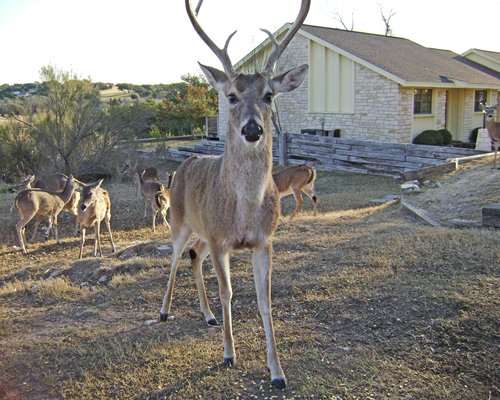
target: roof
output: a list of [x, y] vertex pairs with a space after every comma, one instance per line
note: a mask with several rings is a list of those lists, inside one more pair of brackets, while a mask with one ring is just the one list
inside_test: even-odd
[[439, 84], [453, 82], [462, 86], [487, 85], [500, 86], [500, 79], [477, 69], [463, 62], [463, 57], [448, 50], [442, 50], [427, 48], [407, 39], [398, 37], [380, 35], [307, 25], [303, 25], [301, 30], [314, 37], [348, 53], [400, 79], [406, 84], [421, 83]]
[[[487, 88], [495, 88], [500, 89], [500, 75], [451, 51], [428, 48], [404, 38], [309, 25], [303, 25], [298, 33], [304, 36], [338, 52], [404, 86], [460, 87]], [[253, 55], [269, 44], [269, 38], [236, 65], [241, 65]], [[291, 24], [286, 24], [275, 33], [275, 37], [288, 28]], [[488, 52], [493, 54], [500, 59], [500, 53]]]

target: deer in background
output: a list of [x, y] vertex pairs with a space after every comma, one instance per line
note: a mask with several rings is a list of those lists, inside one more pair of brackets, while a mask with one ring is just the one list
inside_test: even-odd
[[158, 173], [157, 168], [153, 167], [149, 167], [143, 168], [138, 167], [138, 162], [136, 161], [134, 167], [129, 164], [125, 167], [123, 174], [137, 184], [137, 189], [136, 196], [139, 197], [141, 196], [141, 185], [140, 180], [138, 177], [142, 172], [142, 177], [144, 181], [156, 181], [158, 178]]
[[317, 196], [314, 189], [314, 184], [316, 177], [316, 171], [315, 166], [304, 165], [294, 165], [286, 167], [280, 171], [273, 174], [273, 179], [278, 189], [280, 199], [291, 194], [294, 196], [296, 204], [295, 208], [289, 218], [291, 221], [301, 209], [303, 201], [301, 192], [304, 192], [311, 200], [313, 204], [314, 215], [316, 216], [317, 212]]
[[[69, 177], [64, 174], [57, 172], [36, 178], [34, 174], [26, 178], [21, 184], [17, 185], [14, 189], [16, 193], [22, 190], [36, 188], [51, 192], [59, 192], [63, 190]], [[75, 216], [75, 236], [78, 232], [78, 223], [77, 216], [78, 214], [77, 209], [80, 198], [80, 191], [74, 190], [70, 199], [63, 208], [63, 211]], [[75, 189], [78, 189], [85, 184], [75, 178], [73, 178]], [[38, 224], [36, 224], [32, 237], [33, 241], [37, 232]]]
[[57, 243], [59, 243], [58, 226], [58, 215], [71, 198], [74, 191], [74, 179], [71, 174], [66, 183], [62, 192], [51, 192], [38, 189], [26, 189], [19, 192], [15, 197], [14, 204], [21, 218], [19, 222], [16, 224], [16, 228], [21, 249], [24, 255], [27, 254], [25, 245], [26, 241], [25, 231], [25, 227], [28, 222], [36, 216], [38, 217], [35, 223], [34, 237], [38, 226], [42, 219], [47, 215], [49, 224], [46, 236], [49, 238], [50, 230], [54, 228], [54, 235]]
[[102, 258], [102, 253], [100, 239], [100, 229], [101, 221], [105, 221], [106, 227], [111, 240], [112, 252], [117, 251], [113, 239], [110, 225], [111, 213], [111, 203], [109, 193], [101, 187], [103, 179], [92, 184], [83, 186], [82, 194], [78, 209], [78, 221], [80, 225], [80, 249], [79, 258], [83, 259], [83, 249], [85, 242], [86, 228], [94, 227], [95, 233], [93, 256], [96, 257], [98, 252]]
[[[280, 213], [279, 195], [272, 177], [272, 136], [271, 125], [272, 103], [275, 96], [294, 90], [303, 82], [308, 70], [307, 64], [273, 77], [273, 70], [277, 61], [306, 18], [310, 5], [310, 0], [302, 0], [299, 15], [280, 43], [266, 30], [272, 43], [272, 50], [262, 72], [251, 74], [237, 74], [232, 65], [227, 52], [229, 42], [234, 33], [229, 36], [223, 49], [218, 48], [200, 26], [188, 0], [184, 2], [192, 25], [200, 37], [217, 56], [223, 65], [224, 71], [200, 64], [202, 70], [210, 83], [229, 104], [228, 128], [224, 153], [219, 156], [191, 157], [183, 162], [177, 170], [171, 186], [171, 217], [170, 222], [173, 247], [169, 280], [160, 313], [160, 321], [167, 321], [170, 312], [177, 268], [180, 258], [187, 243], [193, 233], [197, 233], [199, 246], [191, 251], [191, 258], [200, 257], [199, 268], [193, 271], [197, 282], [203, 280], [201, 265], [204, 257], [209, 254], [218, 280], [223, 316], [223, 330], [224, 364], [231, 367], [236, 361], [232, 325], [231, 305], [232, 293], [230, 274], [229, 255], [236, 250], [249, 249], [253, 251], [252, 262], [259, 309], [263, 323], [267, 345], [267, 363], [273, 385], [282, 388], [286, 386], [286, 379], [279, 361], [274, 333], [271, 304], [272, 241]], [[217, 324], [211, 313], [203, 315], [209, 324]]]
[[[483, 107], [483, 112], [486, 116], [486, 127], [491, 140], [493, 144], [494, 152], [494, 158], [493, 162], [494, 164], [494, 168], [496, 168], [496, 162], [497, 154], [500, 142], [500, 122], [495, 121], [494, 113], [497, 109], [497, 108], [500, 103], [497, 103], [495, 106]], [[497, 119], [498, 117], [498, 110], [497, 112]]]
[[169, 225], [166, 218], [168, 209], [170, 206], [170, 192], [168, 188], [166, 190], [162, 183], [158, 181], [145, 181], [143, 177], [145, 171], [138, 173], [138, 176], [140, 185], [141, 193], [145, 201], [144, 219], [147, 215], [147, 207], [149, 202], [153, 213], [153, 232], [156, 232], [155, 228], [157, 215], [159, 212], [162, 217], [164, 224], [170, 229]]

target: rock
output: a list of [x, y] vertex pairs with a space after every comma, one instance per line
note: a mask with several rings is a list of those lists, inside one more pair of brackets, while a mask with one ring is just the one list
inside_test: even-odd
[[52, 279], [57, 277], [63, 273], [63, 271], [59, 269], [55, 270], [51, 273], [50, 274], [47, 279]]
[[418, 180], [413, 180], [415, 181], [408, 181], [400, 185], [400, 188], [403, 190], [414, 192], [420, 191], [420, 188]]
[[107, 275], [103, 275], [99, 278], [98, 283], [102, 284], [106, 284], [107, 283], [109, 278], [108, 277]]

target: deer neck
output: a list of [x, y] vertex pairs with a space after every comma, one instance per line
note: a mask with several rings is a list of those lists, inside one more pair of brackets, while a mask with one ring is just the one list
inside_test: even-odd
[[61, 199], [65, 204], [68, 203], [71, 198], [72, 195], [74, 190], [74, 184], [73, 180], [69, 179], [68, 179], [64, 188], [64, 189], [59, 196]]
[[248, 146], [238, 137], [239, 133], [235, 133], [227, 135], [226, 148], [223, 155], [222, 170], [222, 175], [230, 187], [236, 193], [237, 197], [245, 199], [257, 199], [260, 204], [268, 187], [272, 182], [272, 138], [270, 129], [266, 129], [265, 133], [258, 143], [254, 147]]

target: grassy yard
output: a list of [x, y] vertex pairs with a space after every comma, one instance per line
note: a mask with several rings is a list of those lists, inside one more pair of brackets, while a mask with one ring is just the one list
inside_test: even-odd
[[[173, 303], [174, 320], [163, 323], [156, 322], [169, 274], [170, 235], [162, 224], [153, 235], [150, 215], [143, 219], [143, 202], [136, 198], [133, 183], [107, 183], [113, 206], [112, 224], [118, 252], [112, 256], [107, 235], [102, 236], [104, 259], [88, 257], [93, 243], [91, 231], [83, 260], [77, 260], [79, 239], [70, 235], [74, 220], [66, 216], [61, 220], [62, 244], [39, 239], [28, 245], [29, 256], [23, 257], [16, 245], [15, 225], [17, 216], [9, 211], [14, 195], [0, 192], [0, 398], [13, 399], [444, 399], [496, 399], [499, 394], [499, 231], [484, 229], [465, 230], [427, 227], [396, 204], [374, 206], [369, 200], [400, 192], [399, 186], [390, 178], [338, 173], [319, 172], [316, 187], [319, 198], [319, 214], [313, 218], [309, 199], [304, 198], [305, 211], [290, 222], [285, 218], [295, 206], [291, 197], [282, 200], [283, 218], [274, 237], [273, 312], [280, 359], [289, 383], [285, 390], [272, 389], [265, 363], [266, 349], [264, 334], [257, 307], [249, 252], [232, 255], [233, 323], [238, 364], [229, 369], [222, 366], [222, 327], [208, 327], [201, 316], [195, 287], [187, 257], [179, 268]], [[217, 319], [222, 320], [216, 279], [208, 259], [204, 271], [209, 301]], [[167, 171], [176, 165], [164, 165]]]

